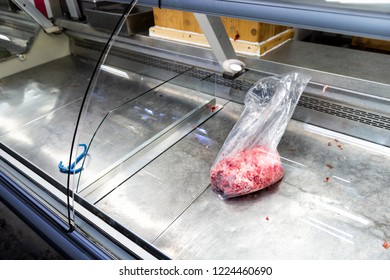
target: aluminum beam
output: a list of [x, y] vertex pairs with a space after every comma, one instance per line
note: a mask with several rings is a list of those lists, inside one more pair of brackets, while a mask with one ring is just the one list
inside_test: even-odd
[[[358, 5], [338, 4], [316, 0], [312, 1], [304, 0], [277, 1], [243, 0], [189, 0], [185, 1], [177, 0], [139, 0], [138, 3], [144, 5], [157, 7], [161, 2], [161, 8], [184, 10], [192, 12], [223, 16], [233, 17], [285, 25], [300, 28], [324, 31], [382, 39], [390, 39], [390, 5], [377, 5], [373, 4], [363, 5]], [[130, 0], [113, 0], [117, 2], [125, 3]]]
[[236, 54], [220, 17], [206, 15], [204, 14], [194, 13], [195, 17], [197, 20], [211, 47], [219, 63], [227, 75], [233, 78], [245, 68], [245, 65], [242, 61], [238, 60]]
[[57, 26], [56, 26], [48, 19], [35, 7], [33, 3], [28, 0], [12, 0], [35, 21], [44, 29], [46, 33], [49, 33], [58, 32], [62, 30]]

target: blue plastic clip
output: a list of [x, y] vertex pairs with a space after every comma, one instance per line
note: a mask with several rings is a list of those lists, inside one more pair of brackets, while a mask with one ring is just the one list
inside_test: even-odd
[[70, 165], [70, 167], [66, 167], [64, 166], [62, 160], [58, 165], [58, 167], [61, 173], [65, 173], [68, 174], [68, 173], [72, 174], [76, 174], [80, 172], [83, 168], [81, 167], [77, 169], [74, 169], [78, 162], [86, 156], [87, 152], [87, 145], [85, 144], [79, 144], [79, 146], [84, 148], [84, 150], [82, 154], [81, 154], [77, 157], [75, 162]]

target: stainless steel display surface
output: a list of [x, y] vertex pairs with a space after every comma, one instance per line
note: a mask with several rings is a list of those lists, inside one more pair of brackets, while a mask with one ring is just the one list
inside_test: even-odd
[[[285, 169], [285, 176], [279, 184], [247, 196], [223, 201], [211, 190], [209, 174], [211, 166], [224, 141], [243, 110], [239, 96], [242, 92], [232, 90], [224, 93], [218, 102], [220, 110], [193, 124], [187, 136], [180, 135], [146, 164], [130, 174], [124, 165], [119, 165], [120, 181], [100, 192], [81, 192], [85, 199], [109, 216], [113, 224], [118, 223], [142, 237], [172, 258], [179, 259], [390, 259], [389, 252], [381, 245], [390, 238], [390, 203], [388, 199], [390, 192], [390, 148], [292, 119], [278, 147]], [[0, 105], [1, 127], [0, 141], [65, 185], [66, 175], [59, 173], [57, 163], [68, 158], [75, 122], [94, 62], [75, 56], [69, 56], [1, 80], [2, 101]], [[82, 127], [82, 139], [89, 139], [107, 113], [107, 108], [120, 108], [124, 103], [130, 106], [118, 110], [103, 122], [104, 128], [97, 131], [97, 140], [93, 141], [90, 157], [91, 162], [97, 154], [96, 166], [102, 166], [88, 171], [95, 176], [99, 168], [108, 166], [106, 159], [118, 158], [133, 146], [123, 134], [136, 129], [147, 134], [151, 126], [143, 123], [152, 115], [147, 110], [152, 103], [163, 113], [182, 116], [207, 104], [203, 94], [197, 93], [190, 77], [161, 87], [159, 91], [149, 91], [160, 82], [157, 77], [166, 80], [174, 76], [170, 71], [150, 65], [142, 67], [134, 61], [129, 63], [138, 73], [126, 72], [126, 78], [102, 70], [99, 86], [92, 97], [99, 102], [91, 103], [87, 115], [88, 125]], [[140, 107], [147, 118], [139, 118], [136, 105]], [[375, 127], [388, 136], [388, 128]], [[160, 123], [159, 131], [171, 123]]]
[[2, 91], [1, 100], [1, 115], [0, 136], [8, 133], [24, 125], [74, 102], [82, 97], [86, 88], [88, 80], [92, 72], [91, 63], [85, 60], [68, 57], [46, 64], [34, 69], [28, 70], [16, 75], [1, 79], [0, 87]]
[[66, 184], [66, 175], [58, 172], [57, 164], [61, 160], [65, 160], [68, 156], [74, 128], [74, 123], [81, 106], [81, 100], [91, 75], [93, 64], [89, 61], [72, 57], [67, 57], [37, 67], [6, 78], [1, 79], [2, 97], [0, 107], [0, 141], [16, 151], [21, 155], [62, 183]]
[[186, 259], [390, 259], [389, 253], [382, 246], [385, 240], [389, 238], [389, 203], [386, 198], [389, 194], [390, 173], [386, 167], [390, 164], [389, 149], [357, 142], [353, 139], [295, 121], [291, 121], [278, 149], [283, 159], [286, 174], [280, 184], [244, 197], [223, 201], [209, 188], [209, 170], [223, 142], [242, 110], [242, 105], [229, 103], [215, 116], [190, 134], [97, 204], [98, 207], [120, 222], [131, 228], [173, 258]]
[[[82, 128], [80, 141], [89, 145], [88, 159], [80, 183], [83, 189], [106, 173], [105, 169], [111, 169], [127, 159], [133, 151], [180, 120], [186, 115], [210, 102], [214, 97], [187, 88], [185, 92], [176, 84], [191, 83], [196, 90], [202, 87], [196, 83], [197, 79], [185, 75], [175, 78], [176, 73], [160, 70], [158, 75], [165, 80], [172, 79], [172, 84], [159, 85], [161, 81], [147, 77], [143, 74], [149, 69], [138, 67], [139, 73], [128, 73], [124, 78], [111, 73], [117, 68], [104, 68], [99, 78], [99, 85], [94, 92]], [[82, 97], [85, 93], [86, 87], [90, 78], [93, 62], [75, 57], [67, 57], [6, 78], [2, 79], [4, 99], [1, 109], [2, 128], [0, 141], [65, 185], [67, 176], [59, 172], [57, 165], [61, 161], [67, 163], [71, 143], [75, 128], [75, 122], [81, 107]], [[20, 84], [20, 79], [28, 82]]]

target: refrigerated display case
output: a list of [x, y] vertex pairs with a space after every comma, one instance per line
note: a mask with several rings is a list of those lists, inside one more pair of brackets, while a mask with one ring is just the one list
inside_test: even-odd
[[[260, 58], [241, 55], [234, 56], [246, 67], [236, 75], [227, 75], [218, 58], [219, 50], [151, 37], [147, 32], [150, 21], [143, 21], [141, 28], [129, 30], [129, 20], [137, 26], [136, 13], [153, 13], [152, 7], [190, 11], [214, 17], [227, 16], [287, 25], [293, 27], [389, 40], [390, 4], [349, 4], [330, 1], [151, 1], [80, 1], [81, 18], [70, 17], [67, 12], [50, 20], [62, 32], [49, 33], [28, 17], [28, 11], [3, 9], [0, 13], [3, 36], [0, 47], [6, 49], [23, 30], [30, 30], [29, 48], [7, 53], [0, 62], [0, 163], [0, 195], [6, 204], [67, 257], [81, 259], [389, 259], [389, 251], [382, 245], [390, 239], [390, 217], [388, 195], [390, 191], [390, 137], [389, 55], [311, 43], [292, 39]], [[210, 169], [227, 136], [242, 113], [245, 93], [260, 78], [297, 71], [312, 77], [278, 146], [285, 174], [280, 182], [266, 189], [247, 195], [226, 200], [220, 199], [210, 186]], [[116, 22], [96, 27], [91, 16], [103, 17], [101, 13]]]

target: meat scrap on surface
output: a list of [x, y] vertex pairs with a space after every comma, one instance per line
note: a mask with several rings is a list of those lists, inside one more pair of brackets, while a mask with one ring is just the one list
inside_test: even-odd
[[326, 183], [330, 182], [330, 177], [326, 177], [325, 180], [325, 182], [328, 182]]
[[330, 169], [333, 169], [334, 168], [333, 165], [328, 163], [328, 164], [325, 165]]

